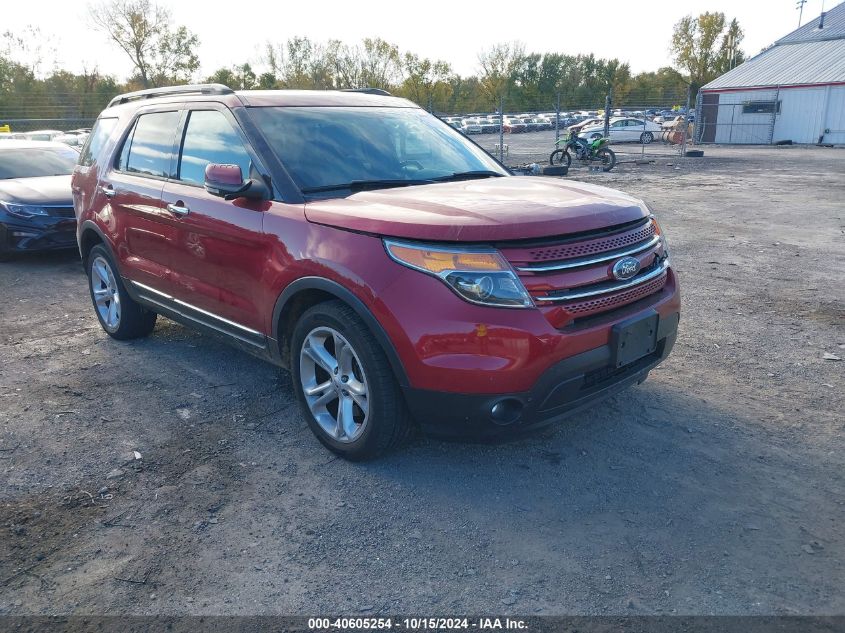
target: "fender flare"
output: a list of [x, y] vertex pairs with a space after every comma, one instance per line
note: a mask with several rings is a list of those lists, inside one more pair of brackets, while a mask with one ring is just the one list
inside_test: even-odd
[[296, 294], [305, 290], [320, 290], [332, 295], [349, 305], [364, 322], [379, 344], [392, 368], [395, 376], [401, 387], [409, 387], [409, 381], [403, 365], [392, 342], [382, 326], [364, 303], [350, 291], [340, 284], [322, 277], [311, 276], [299, 278], [287, 286], [276, 301], [273, 312], [272, 330], [274, 339], [281, 345], [281, 334], [278, 330], [281, 315], [285, 307]]
[[96, 223], [89, 219], [84, 221], [79, 228], [78, 237], [78, 247], [82, 261], [84, 267], [85, 265], [85, 257], [82, 251], [82, 237], [87, 231], [91, 230], [99, 236], [101, 242], [108, 251], [115, 266], [118, 266], [118, 261], [115, 255], [111, 242], [102, 230]]

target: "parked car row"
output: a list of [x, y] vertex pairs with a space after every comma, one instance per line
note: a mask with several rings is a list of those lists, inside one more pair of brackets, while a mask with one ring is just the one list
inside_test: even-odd
[[45, 142], [60, 142], [72, 147], [81, 148], [87, 139], [90, 133], [90, 129], [85, 128], [81, 128], [67, 131], [53, 130], [48, 129], [25, 132], [0, 132], [0, 141], [9, 140], [13, 140], [18, 141], [25, 140]]
[[[556, 123], [559, 130], [574, 134], [579, 134], [588, 129], [591, 136], [595, 137], [598, 128], [604, 129], [604, 113], [597, 110], [589, 111], [561, 112], [506, 114], [502, 117], [497, 113], [441, 117], [445, 123], [467, 135], [499, 133], [501, 125], [503, 132], [511, 134], [555, 129]], [[687, 117], [682, 111], [653, 109], [633, 111], [617, 109], [612, 111], [611, 120], [611, 140], [618, 142], [629, 141], [652, 142], [658, 132], [674, 128], [686, 121], [694, 121], [693, 111]], [[639, 127], [639, 133], [635, 134], [635, 127]]]

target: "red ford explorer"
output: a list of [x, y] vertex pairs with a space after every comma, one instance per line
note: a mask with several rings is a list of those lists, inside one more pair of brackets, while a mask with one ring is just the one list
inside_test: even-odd
[[290, 370], [305, 420], [323, 444], [351, 460], [371, 457], [403, 441], [413, 424], [439, 434], [502, 434], [535, 427], [641, 381], [670, 352], [677, 333], [680, 301], [664, 235], [645, 203], [616, 191], [561, 179], [517, 177], [458, 132], [410, 102], [378, 91], [233, 91], [217, 84], [140, 91], [115, 98], [100, 116], [76, 167], [72, 185], [78, 224], [78, 241], [96, 314], [104, 330], [118, 340], [150, 335], [159, 314], [221, 337], [240, 348]]

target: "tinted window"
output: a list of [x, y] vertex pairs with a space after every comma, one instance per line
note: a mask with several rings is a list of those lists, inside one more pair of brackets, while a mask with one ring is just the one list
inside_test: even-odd
[[117, 118], [106, 118], [97, 120], [79, 157], [79, 164], [85, 166], [91, 165], [99, 154], [105, 142], [109, 137], [115, 126], [118, 120]]
[[78, 158], [77, 152], [69, 147], [7, 148], [0, 147], [0, 179], [23, 178], [71, 174]]
[[119, 168], [129, 172], [161, 177], [169, 177], [173, 141], [180, 114], [174, 111], [146, 114], [139, 117], [131, 134], [127, 139], [122, 152]]
[[446, 176], [458, 172], [486, 170], [504, 173], [486, 152], [428, 113], [415, 108], [364, 107], [261, 107], [251, 109], [251, 114], [292, 177], [301, 188], [323, 187], [370, 180], [415, 180]]
[[218, 111], [191, 111], [182, 148], [178, 176], [179, 180], [199, 184], [204, 182], [205, 167], [210, 163], [239, 165], [243, 176], [247, 178], [250, 171], [251, 160], [239, 136], [222, 113]]

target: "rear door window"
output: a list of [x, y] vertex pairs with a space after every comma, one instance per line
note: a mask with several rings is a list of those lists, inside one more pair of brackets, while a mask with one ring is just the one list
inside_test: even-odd
[[118, 169], [132, 173], [150, 176], [167, 178], [172, 176], [171, 162], [174, 138], [181, 113], [177, 111], [157, 112], [139, 116], [132, 131], [125, 141], [118, 164]]
[[204, 181], [205, 168], [209, 163], [238, 165], [244, 178], [249, 178], [251, 159], [240, 137], [222, 112], [215, 110], [198, 110], [190, 112], [181, 151], [178, 173], [178, 179], [184, 182], [202, 185]]

